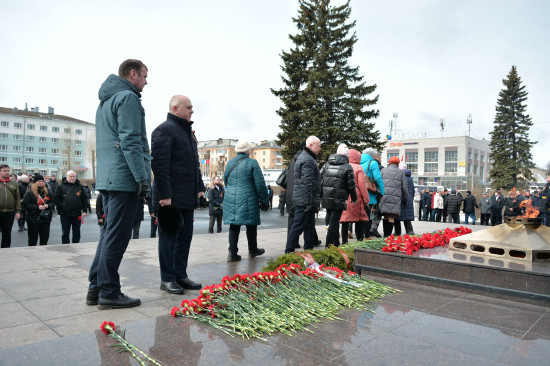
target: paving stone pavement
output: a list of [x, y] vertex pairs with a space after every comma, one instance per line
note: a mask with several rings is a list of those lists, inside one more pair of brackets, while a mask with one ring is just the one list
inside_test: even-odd
[[[312, 333], [302, 331], [291, 337], [280, 334], [268, 336], [265, 341], [232, 338], [221, 332], [190, 319], [172, 318], [169, 314], [171, 308], [180, 304], [182, 299], [198, 297], [198, 291], [188, 291], [183, 295], [170, 295], [159, 290], [157, 239], [140, 239], [131, 241], [119, 271], [124, 292], [130, 296], [142, 298], [142, 305], [135, 308], [103, 311], [85, 304], [88, 269], [95, 253], [96, 243], [0, 249], [0, 365], [137, 365], [127, 354], [121, 354], [109, 347], [114, 342], [99, 331], [99, 325], [106, 319], [126, 330], [126, 337], [140, 348], [168, 365], [221, 365], [232, 364], [255, 365], [371, 365], [418, 365], [423, 364], [452, 365], [548, 365], [550, 353], [550, 307], [531, 305], [454, 290], [442, 289], [408, 282], [374, 278], [403, 292], [370, 304], [371, 311], [348, 310], [341, 313], [337, 321], [322, 321], [311, 326]], [[189, 277], [205, 285], [219, 283], [222, 277], [236, 273], [250, 273], [260, 270], [270, 258], [275, 258], [284, 252], [286, 229], [263, 229], [259, 228], [257, 244], [267, 250], [264, 256], [251, 259], [247, 257], [245, 232], [240, 233], [241, 262], [227, 263], [227, 233], [194, 235], [189, 262]], [[456, 225], [438, 223], [414, 222], [416, 232], [427, 232]], [[320, 238], [324, 240], [325, 228], [319, 218], [317, 229]], [[475, 230], [484, 229], [477, 225], [469, 227]]]

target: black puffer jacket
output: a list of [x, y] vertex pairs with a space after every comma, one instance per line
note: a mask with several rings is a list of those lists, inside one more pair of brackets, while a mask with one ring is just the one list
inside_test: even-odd
[[63, 216], [74, 217], [81, 216], [82, 212], [85, 212], [89, 206], [89, 202], [84, 190], [84, 188], [80, 183], [78, 179], [72, 184], [67, 182], [66, 178], [63, 178], [62, 182], [55, 191], [54, 197], [54, 201], [60, 215]]
[[352, 166], [349, 163], [349, 158], [343, 155], [333, 154], [328, 157], [327, 163], [323, 167], [320, 173], [322, 182], [321, 187], [321, 199], [322, 205], [325, 209], [334, 210], [345, 210], [347, 207], [347, 200], [350, 195], [353, 202], [357, 201], [356, 185]]
[[478, 205], [475, 198], [472, 194], [468, 194], [465, 198], [464, 201], [463, 212], [466, 213], [473, 213], [475, 212], [475, 208], [478, 208]]
[[449, 215], [457, 213], [460, 211], [460, 205], [461, 207], [462, 199], [460, 195], [450, 193], [448, 196], [445, 206], [447, 209], [447, 214]]
[[305, 147], [299, 155], [294, 168], [293, 204], [297, 206], [306, 206], [320, 207], [320, 173], [316, 160], [316, 156], [309, 148]]

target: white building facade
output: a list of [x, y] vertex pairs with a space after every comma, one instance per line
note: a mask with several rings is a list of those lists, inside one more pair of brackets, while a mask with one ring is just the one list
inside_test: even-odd
[[416, 185], [435, 186], [443, 186], [462, 190], [478, 188], [483, 188], [489, 185], [488, 178], [491, 167], [489, 159], [489, 141], [476, 139], [466, 136], [458, 136], [454, 137], [428, 138], [393, 139], [388, 141], [381, 155], [383, 165], [386, 166], [390, 157], [395, 156], [407, 164], [407, 168], [411, 170], [413, 179]]
[[28, 174], [40, 173], [40, 175], [62, 177], [67, 170], [76, 170], [79, 180], [93, 180], [93, 166], [95, 151], [95, 125], [91, 123], [66, 116], [54, 114], [54, 110], [50, 107], [47, 113], [39, 112], [39, 108], [33, 108], [29, 111], [15, 108], [0, 108], [0, 163], [8, 164], [12, 173], [17, 174], [21, 172]]

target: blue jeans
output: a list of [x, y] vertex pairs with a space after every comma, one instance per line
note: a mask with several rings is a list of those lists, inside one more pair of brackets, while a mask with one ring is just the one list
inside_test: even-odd
[[186, 270], [188, 263], [188, 259], [193, 232], [193, 225], [194, 209], [178, 209], [183, 218], [183, 226], [177, 234], [167, 234], [162, 231], [159, 225], [159, 239], [158, 246], [159, 258], [161, 281], [166, 282], [172, 282], [180, 279], [184, 279], [188, 277]]
[[422, 221], [428, 221], [429, 219], [429, 214], [431, 209], [428, 207], [423, 207], [423, 212]]
[[[296, 206], [293, 224], [288, 233], [286, 246], [285, 253], [295, 252], [294, 251], [298, 244], [299, 238], [302, 233], [315, 230], [315, 214], [312, 208], [306, 213], [306, 206]], [[304, 245], [304, 249], [312, 249], [316, 243], [310, 243], [305, 241]]]
[[118, 269], [129, 242], [131, 236], [138, 204], [138, 200], [136, 192], [125, 192], [103, 191], [103, 201], [105, 217], [104, 229], [100, 236], [95, 256], [90, 269], [89, 278], [89, 289], [99, 289], [99, 296], [103, 298], [115, 298], [121, 295], [120, 277], [119, 279]]
[[472, 224], [475, 225], [476, 219], [475, 212], [471, 212], [473, 213], [465, 213], [465, 224], [468, 224], [468, 221], [469, 217], [472, 218]]
[[72, 227], [72, 243], [79, 243], [81, 235], [80, 232], [81, 225], [81, 221], [78, 217], [74, 216], [60, 216], [60, 220], [62, 228], [62, 244], [67, 244], [71, 243], [69, 236]]

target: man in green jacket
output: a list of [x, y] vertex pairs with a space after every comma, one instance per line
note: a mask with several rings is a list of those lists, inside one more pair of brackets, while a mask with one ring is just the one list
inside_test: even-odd
[[107, 309], [126, 308], [141, 305], [140, 299], [128, 297], [121, 292], [118, 270], [131, 236], [138, 202], [150, 198], [150, 188], [151, 174], [149, 148], [144, 117], [144, 110], [141, 104], [141, 93], [147, 83], [148, 69], [140, 60], [129, 59], [120, 64], [118, 76], [111, 74], [102, 85], [99, 91], [100, 102], [96, 115], [96, 132], [97, 170], [96, 188], [101, 192], [105, 216], [105, 229], [99, 240], [94, 260], [90, 269], [89, 278], [90, 283], [86, 301], [88, 305], [99, 305], [99, 309]]
[[2, 235], [1, 248], [9, 248], [11, 245], [11, 233], [14, 220], [18, 220], [20, 216], [21, 206], [21, 202], [19, 190], [17, 184], [10, 180], [10, 167], [6, 164], [0, 164], [0, 224]]

